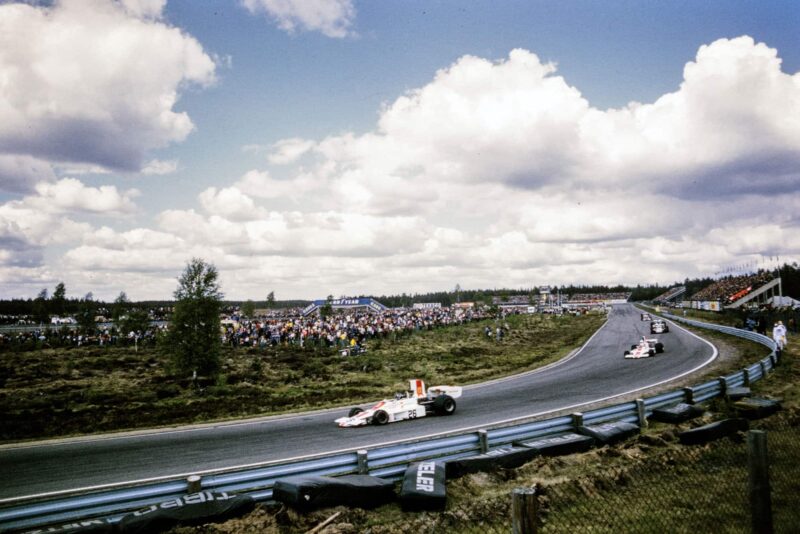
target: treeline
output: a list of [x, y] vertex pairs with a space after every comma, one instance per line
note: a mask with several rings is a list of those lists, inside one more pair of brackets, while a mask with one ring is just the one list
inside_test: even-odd
[[[171, 313], [176, 301], [165, 300], [129, 301], [123, 292], [112, 302], [94, 300], [90, 292], [82, 298], [67, 298], [64, 283], [58, 283], [51, 296], [45, 288], [34, 298], [23, 299], [17, 298], [0, 300], [0, 316], [28, 316], [44, 322], [51, 316], [74, 316], [78, 314], [117, 315], [133, 309], [148, 309], [158, 317]], [[433, 302], [448, 306], [461, 302], [471, 302], [491, 304], [493, 297], [507, 297], [513, 295], [529, 295], [535, 298], [539, 293], [538, 288], [463, 289], [457, 284], [453, 290], [423, 293], [392, 295], [360, 295], [360, 297], [371, 297], [389, 307], [407, 307], [416, 303]], [[549, 286], [552, 293], [567, 296], [578, 293], [593, 293], [597, 294], [630, 292], [632, 301], [652, 300], [676, 285], [686, 285], [686, 295], [691, 296], [715, 282], [711, 277], [686, 279], [667, 285], [656, 284], [631, 286], [617, 285], [579, 285]], [[272, 309], [307, 306], [311, 301], [303, 300], [276, 300], [272, 291], [266, 299], [241, 301], [227, 300], [221, 302], [222, 310], [232, 310], [244, 305], [258, 309]], [[800, 300], [800, 265], [786, 263], [778, 270], [782, 279], [783, 294]]]

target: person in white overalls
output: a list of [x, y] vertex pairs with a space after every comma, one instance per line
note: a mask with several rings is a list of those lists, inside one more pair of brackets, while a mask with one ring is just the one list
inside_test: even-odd
[[772, 336], [777, 345], [779, 350], [783, 350], [786, 344], [786, 328], [783, 324], [782, 321], [778, 321], [773, 328]]

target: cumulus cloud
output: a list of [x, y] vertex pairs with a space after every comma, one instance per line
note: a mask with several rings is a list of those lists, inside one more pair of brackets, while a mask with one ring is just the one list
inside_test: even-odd
[[257, 207], [252, 198], [245, 194], [240, 190], [234, 187], [224, 188], [218, 190], [216, 187], [211, 187], [202, 192], [198, 198], [202, 206], [209, 214], [214, 215], [221, 216], [236, 220], [247, 220], [261, 218], [267, 215], [266, 211]]
[[291, 179], [280, 180], [273, 177], [266, 171], [252, 170], [246, 173], [234, 184], [235, 188], [250, 197], [265, 199], [280, 199], [285, 202], [291, 202], [298, 204], [302, 201], [308, 205], [318, 192], [325, 196], [328, 192], [323, 181], [318, 175], [310, 173], [302, 173]]
[[5, 267], [33, 267], [41, 265], [43, 258], [43, 248], [28, 241], [19, 227], [15, 223], [0, 216], [0, 266]]
[[597, 189], [621, 189], [688, 198], [701, 198], [792, 190], [799, 187], [800, 125], [794, 118], [800, 115], [800, 74], [783, 74], [776, 51], [747, 37], [720, 40], [700, 48], [695, 61], [687, 64], [680, 88], [650, 104], [632, 103], [621, 109], [600, 110], [591, 106], [578, 90], [556, 74], [556, 67], [526, 50], [513, 50], [505, 60], [495, 61], [466, 56], [436, 74], [432, 82], [395, 100], [383, 110], [375, 131], [359, 136], [346, 134], [323, 139], [316, 148], [352, 191], [362, 189], [363, 201], [381, 201], [374, 192], [381, 182], [400, 180], [412, 188], [433, 183], [500, 183], [513, 188], [538, 190], [552, 186]]
[[17, 3], [0, 5], [0, 93], [0, 153], [28, 156], [50, 162], [84, 163], [117, 170], [138, 171], [148, 150], [182, 140], [195, 128], [188, 114], [174, 110], [183, 87], [188, 84], [208, 85], [214, 82], [215, 64], [194, 38], [160, 20], [164, 0], [127, 0], [120, 2], [105, 0], [63, 0], [50, 6], [35, 6]]
[[48, 163], [29, 156], [11, 155], [6, 155], [0, 154], [0, 191], [12, 193], [29, 193], [33, 191], [34, 184], [41, 182], [51, 182], [56, 180], [56, 176], [52, 168]]
[[351, 0], [242, 0], [242, 4], [253, 14], [264, 13], [274, 20], [279, 28], [291, 34], [299, 30], [304, 31], [318, 31], [327, 37], [342, 38], [351, 35], [351, 29], [356, 12]]
[[19, 200], [13, 200], [0, 205], [0, 228], [3, 228], [3, 238], [6, 243], [24, 243], [30, 247], [39, 247], [48, 245], [69, 243], [81, 240], [91, 229], [91, 225], [84, 222], [76, 221], [71, 217], [82, 214], [101, 215], [126, 215], [132, 213], [137, 209], [133, 199], [140, 193], [135, 189], [119, 192], [115, 186], [88, 187], [75, 178], [65, 178], [54, 182], [40, 182], [35, 187], [35, 194], [26, 196]]
[[269, 163], [281, 165], [288, 164], [296, 161], [302, 156], [310, 151], [316, 144], [312, 141], [299, 138], [283, 139], [272, 146], [272, 151], [268, 156]]
[[699, 198], [752, 193], [774, 194], [775, 189], [797, 189], [800, 185], [800, 173], [797, 164], [800, 159], [800, 123], [793, 118], [800, 115], [800, 74], [783, 74], [776, 50], [745, 36], [734, 39], [722, 39], [701, 47], [694, 62], [687, 63], [682, 84], [678, 91], [663, 96], [651, 105], [631, 104], [624, 109], [605, 112], [592, 110], [581, 124], [588, 152], [599, 164], [601, 173], [629, 182], [642, 178], [663, 180], [654, 187], [675, 196]]
[[120, 193], [115, 186], [88, 187], [75, 178], [65, 178], [53, 183], [40, 183], [35, 188], [38, 195], [24, 198], [22, 203], [38, 208], [43, 211], [56, 212], [82, 212], [100, 214], [119, 214], [132, 213], [136, 208], [133, 198], [139, 196], [140, 192], [134, 188]]
[[171, 174], [177, 171], [178, 167], [178, 160], [161, 160], [153, 159], [146, 163], [140, 172], [145, 175], [164, 175]]
[[[217, 184], [198, 194], [196, 209], [169, 209], [156, 216], [157, 229], [87, 229], [63, 258], [66, 269], [94, 274], [108, 284], [125, 276], [154, 276], [153, 288], [169, 287], [167, 293], [146, 295], [163, 298], [174, 286], [174, 275], [191, 256], [202, 256], [218, 265], [227, 295], [248, 298], [267, 281], [285, 297], [313, 298], [328, 294], [409, 292], [461, 287], [529, 287], [542, 283], [665, 283], [713, 273], [726, 263], [770, 253], [800, 257], [800, 122], [800, 74], [784, 73], [776, 51], [747, 37], [719, 40], [702, 47], [686, 66], [681, 86], [652, 102], [602, 110], [593, 106], [549, 64], [527, 50], [514, 50], [502, 61], [465, 56], [435, 74], [431, 81], [385, 105], [373, 130], [363, 134], [344, 133], [313, 141], [294, 137], [269, 145], [268, 161], [282, 169], [253, 169], [229, 184]], [[37, 195], [0, 206], [0, 246], [21, 253], [19, 265], [35, 265], [48, 239], [46, 225], [63, 225], [65, 233], [82, 230], [65, 215], [91, 211], [82, 198], [104, 198], [102, 213], [131, 213], [135, 191], [109, 191], [51, 178], [36, 188]], [[37, 214], [49, 204], [46, 221]]]

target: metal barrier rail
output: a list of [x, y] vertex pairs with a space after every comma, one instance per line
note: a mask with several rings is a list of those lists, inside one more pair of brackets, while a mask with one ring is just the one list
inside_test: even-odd
[[777, 363], [776, 345], [772, 339], [756, 333], [687, 319], [669, 314], [662, 314], [671, 320], [735, 336], [762, 344], [771, 350], [769, 356], [738, 372], [694, 386], [638, 400], [571, 415], [466, 433], [461, 435], [435, 438], [367, 450], [355, 451], [284, 464], [264, 465], [237, 471], [221, 470], [207, 475], [103, 491], [89, 492], [78, 495], [26, 502], [0, 508], [0, 531], [21, 530], [100, 517], [114, 522], [127, 512], [202, 490], [244, 493], [259, 501], [272, 499], [272, 488], [276, 480], [295, 475], [326, 475], [333, 476], [357, 473], [367, 473], [389, 479], [400, 479], [409, 463], [428, 459], [447, 460], [478, 454], [495, 447], [522, 440], [533, 440], [575, 431], [577, 426], [615, 421], [641, 423], [656, 409], [684, 402], [701, 402], [723, 395], [728, 388], [744, 385], [763, 378]]

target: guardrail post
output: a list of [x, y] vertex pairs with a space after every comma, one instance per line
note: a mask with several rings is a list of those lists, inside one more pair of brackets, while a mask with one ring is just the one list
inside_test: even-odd
[[636, 404], [638, 420], [640, 428], [644, 428], [648, 425], [646, 414], [646, 410], [645, 401], [642, 399], [636, 399], [635, 402]]
[[571, 413], [572, 423], [576, 430], [580, 427], [585, 425], [584, 424], [583, 417], [583, 413], [581, 412], [576, 412], [572, 414]]
[[191, 494], [195, 493], [199, 493], [201, 491], [202, 477], [198, 475], [191, 475], [186, 478], [187, 486], [187, 493]]
[[685, 402], [689, 404], [694, 404], [694, 393], [692, 388], [690, 387], [686, 387], [682, 388], [683, 393], [684, 391]]
[[761, 369], [762, 377], [766, 377], [768, 371], [766, 365], [763, 361], [764, 360], [760, 360], [759, 363]]
[[512, 530], [513, 534], [535, 534], [537, 531], [537, 510], [538, 506], [536, 486], [532, 488], [516, 489], [512, 491]]
[[368, 457], [368, 450], [357, 450], [357, 457], [358, 473], [363, 475], [369, 474]]
[[728, 387], [727, 386], [727, 380], [723, 377], [718, 377], [718, 381], [720, 385], [720, 396], [724, 397], [726, 395]]
[[744, 385], [745, 387], [749, 387], [751, 382], [749, 369], [745, 368], [743, 369]]
[[480, 453], [484, 454], [488, 451], [489, 447], [488, 442], [488, 432], [482, 429], [477, 431], [479, 441]]
[[749, 493], [751, 509], [752, 532], [760, 534], [772, 534], [773, 530], [771, 504], [767, 442], [767, 433], [760, 430], [750, 430], [747, 435], [749, 476]]

